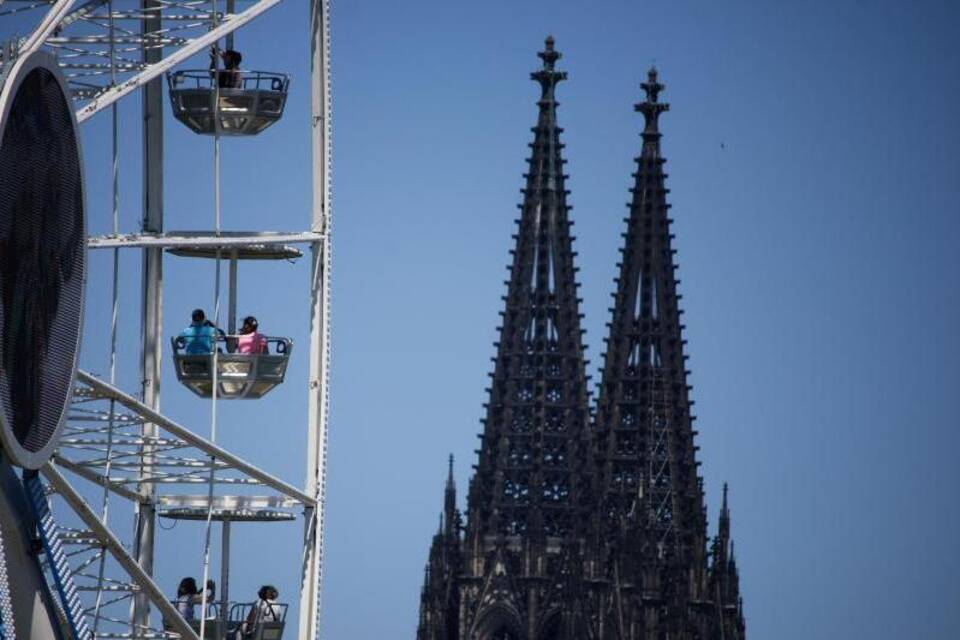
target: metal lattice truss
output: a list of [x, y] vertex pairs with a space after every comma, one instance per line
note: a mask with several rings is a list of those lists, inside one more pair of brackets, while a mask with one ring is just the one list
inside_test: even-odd
[[[284, 499], [276, 507], [313, 506], [314, 500], [300, 490], [257, 468], [148, 407], [133, 397], [81, 370], [78, 374], [78, 385], [58, 451], [53, 458], [56, 464], [121, 496], [137, 502], [146, 499], [136, 490], [145, 484], [178, 485], [206, 495], [212, 459], [215, 472], [215, 484], [265, 487]], [[155, 424], [160, 431], [157, 437], [143, 436], [141, 428], [146, 423]]]
[[[246, 462], [142, 404], [138, 400], [80, 370], [65, 429], [53, 461], [42, 470], [52, 495], [65, 500], [76, 520], [63, 528], [61, 538], [69, 548], [68, 557], [89, 624], [97, 638], [197, 638], [196, 631], [183, 621], [153, 581], [139, 567], [125, 546], [64, 475], [64, 470], [138, 506], [151, 499], [150, 484], [161, 488], [156, 504], [162, 508], [192, 512], [201, 520], [207, 509], [228, 509], [239, 518], [294, 519], [304, 508], [315, 506], [315, 500], [296, 488]], [[144, 592], [162, 616], [163, 628], [133, 627], [129, 615], [131, 597]], [[144, 435], [146, 423], [157, 426], [156, 436]], [[212, 464], [215, 496], [209, 497]]]
[[[127, 549], [53, 464], [49, 463], [41, 470], [48, 483], [47, 490], [51, 498], [57, 497], [65, 501], [77, 520], [75, 526], [59, 526], [59, 537], [65, 552], [65, 559], [70, 568], [72, 580], [83, 607], [83, 613], [94, 638], [135, 638], [139, 639], [170, 638], [198, 639], [196, 632], [182, 618], [149, 576], [145, 574]], [[130, 600], [137, 593], [144, 593], [161, 614], [163, 621], [160, 627], [131, 625], [129, 618]], [[43, 563], [48, 580], [52, 583], [52, 572], [48, 562]]]
[[276, 0], [155, 0], [146, 3], [140, 0], [0, 0], [0, 17], [32, 10], [47, 11], [32, 35], [14, 43], [3, 56], [23, 55], [42, 47], [56, 55], [69, 82], [77, 108], [77, 119], [81, 122], [195, 54], [202, 51], [280, 2]]

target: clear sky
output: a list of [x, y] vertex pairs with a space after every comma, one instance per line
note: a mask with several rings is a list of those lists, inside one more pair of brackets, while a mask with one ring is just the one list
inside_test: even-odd
[[[960, 637], [960, 510], [960, 418], [960, 286], [960, 125], [960, 5], [954, 2], [451, 2], [336, 2], [333, 11], [335, 269], [333, 393], [324, 596], [325, 638], [359, 640], [414, 637], [423, 564], [440, 511], [447, 453], [454, 453], [461, 500], [471, 472], [516, 211], [536, 109], [537, 86], [527, 78], [546, 35], [553, 34], [570, 80], [558, 89], [592, 372], [597, 370], [642, 118], [632, 111], [645, 71], [655, 60], [672, 110], [661, 118], [698, 427], [711, 530], [715, 527], [722, 481], [730, 482], [734, 532], [749, 636], [784, 640], [845, 637], [950, 639]], [[307, 13], [303, 3], [288, 0], [237, 35], [245, 67], [289, 71], [294, 79], [286, 117], [257, 139], [224, 142], [224, 217], [227, 228], [305, 229], [309, 219]], [[221, 431], [224, 444], [292, 482], [303, 483], [308, 264], [242, 266], [241, 313], [257, 313], [267, 334], [291, 334], [297, 343], [287, 385], [259, 402], [223, 403]], [[212, 228], [212, 142], [166, 119], [167, 229]], [[296, 602], [299, 524], [235, 528], [235, 595], [251, 595], [261, 581], [277, 582], [283, 598]], [[166, 259], [164, 328], [177, 332], [194, 306], [211, 306], [213, 283], [209, 264]], [[83, 127], [93, 232], [108, 228], [108, 117], [102, 114]], [[160, 534], [160, 583], [171, 592], [181, 574], [198, 573], [203, 530], [186, 522]], [[108, 276], [106, 256], [95, 256], [83, 366], [105, 372]], [[123, 228], [135, 230], [139, 211], [138, 99], [123, 101]], [[139, 260], [132, 253], [124, 262], [122, 386], [136, 389]], [[163, 410], [207, 434], [210, 406], [176, 385], [168, 366], [163, 391]]]

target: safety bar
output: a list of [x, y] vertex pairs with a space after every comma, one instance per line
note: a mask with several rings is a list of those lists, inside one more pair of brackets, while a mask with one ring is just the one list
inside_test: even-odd
[[[292, 350], [292, 339], [284, 337], [265, 336], [265, 340], [267, 344], [267, 349], [266, 354], [271, 354], [270, 345], [274, 345], [272, 353], [276, 355], [286, 355]], [[264, 355], [262, 354], [241, 354], [235, 353], [240, 335], [229, 335], [223, 334], [212, 338], [217, 344], [224, 343], [228, 352], [236, 356], [251, 355]], [[188, 338], [185, 336], [176, 336], [171, 338], [171, 344], [175, 355], [180, 355], [186, 348]], [[207, 355], [205, 354], [190, 354], [193, 355]]]
[[[252, 602], [250, 603], [235, 603], [230, 606], [228, 619], [232, 622], [244, 622], [249, 616], [250, 610], [258, 603]], [[287, 610], [289, 605], [285, 603], [279, 603], [275, 602], [270, 604], [277, 614], [276, 621], [281, 621], [285, 620]]]
[[[289, 85], [289, 78], [287, 74], [252, 70], [229, 70], [239, 75], [241, 87], [220, 88], [221, 93], [242, 90], [263, 90], [287, 93]], [[168, 86], [173, 90], [186, 88], [201, 89], [211, 89], [215, 88], [214, 72], [211, 68], [203, 70], [187, 70], [168, 73]], [[220, 74], [228, 70], [219, 68]]]

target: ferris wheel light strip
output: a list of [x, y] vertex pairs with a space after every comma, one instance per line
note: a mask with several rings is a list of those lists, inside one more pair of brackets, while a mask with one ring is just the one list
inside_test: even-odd
[[[198, 38], [191, 41], [172, 54], [133, 77], [113, 87], [77, 111], [76, 117], [79, 124], [148, 82], [158, 77], [167, 71], [250, 21], [277, 4], [282, 0], [262, 0], [242, 12], [227, 18], [217, 27]], [[60, 2], [72, 4], [73, 0], [60, 0]]]

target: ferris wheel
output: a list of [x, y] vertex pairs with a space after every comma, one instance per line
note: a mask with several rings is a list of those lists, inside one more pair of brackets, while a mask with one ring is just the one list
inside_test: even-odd
[[[245, 70], [234, 48], [235, 33], [282, 0], [0, 0], [0, 19], [23, 29], [0, 50], [0, 543], [0, 638], [167, 638], [318, 638], [329, 395], [331, 238], [330, 177], [329, 0], [309, 0], [309, 10], [311, 89], [312, 211], [306, 231], [225, 231], [221, 225], [220, 139], [261, 135], [284, 116], [290, 81], [284, 72]], [[221, 403], [269, 403], [276, 387], [298, 383], [306, 389], [307, 423], [290, 445], [306, 451], [305, 482], [297, 486], [280, 478], [280, 469], [261, 468], [228, 449], [216, 435]], [[292, 381], [287, 371], [295, 347], [290, 337], [259, 334], [255, 321], [237, 323], [238, 264], [249, 261], [301, 259], [310, 260], [308, 345], [300, 350], [308, 360], [307, 380]], [[213, 223], [208, 231], [165, 232], [163, 204], [163, 121], [169, 115], [213, 149]], [[298, 584], [285, 586], [285, 593], [300, 593], [298, 602], [282, 602], [269, 592], [248, 603], [230, 592], [230, 528], [301, 520], [301, 532], [283, 544], [299, 548]], [[194, 318], [190, 329], [173, 336], [162, 334], [163, 268], [168, 260], [206, 260], [215, 267], [213, 316]], [[142, 225], [133, 232], [120, 228], [118, 103], [135, 94], [142, 96]], [[172, 592], [155, 580], [155, 570], [177, 551], [156, 544], [158, 521], [198, 521], [204, 559], [201, 579]], [[81, 142], [86, 121], [101, 112], [111, 113], [108, 139], [97, 142], [112, 151], [112, 211], [87, 211]], [[118, 359], [121, 254], [140, 253], [140, 339], [122, 353], [139, 353], [137, 378], [122, 379]], [[81, 367], [84, 301], [93, 294], [111, 301], [109, 369], [99, 376]], [[182, 390], [208, 404], [210, 419], [202, 424], [187, 424], [159, 410], [161, 367], [171, 367]], [[97, 251], [112, 258], [112, 278], [90, 279], [87, 256]], [[180, 68], [190, 59], [210, 49], [210, 65], [199, 69]], [[88, 221], [96, 220], [109, 234], [87, 235]], [[219, 551], [219, 576], [212, 575], [210, 557]]]

